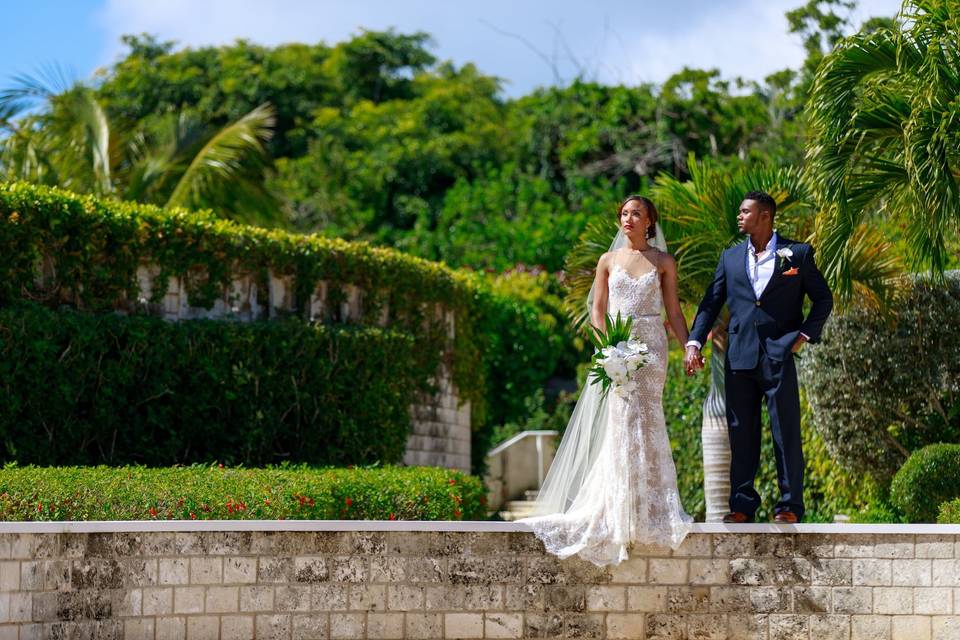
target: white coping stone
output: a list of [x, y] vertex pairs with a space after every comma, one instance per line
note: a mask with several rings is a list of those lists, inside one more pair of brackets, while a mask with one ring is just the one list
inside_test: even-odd
[[[429, 531], [476, 532], [531, 532], [530, 528], [523, 523], [491, 521], [390, 521], [346, 520], [170, 520], [166, 521], [96, 521], [0, 522], [0, 534], [33, 533], [145, 532], [244, 531]], [[894, 535], [933, 534], [960, 535], [960, 524], [784, 524], [762, 523], [740, 524], [694, 523], [691, 533], [764, 533], [869, 534], [890, 534]]]

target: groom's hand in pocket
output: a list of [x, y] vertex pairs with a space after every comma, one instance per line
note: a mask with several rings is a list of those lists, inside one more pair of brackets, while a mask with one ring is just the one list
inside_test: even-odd
[[792, 347], [792, 353], [797, 354], [800, 350], [806, 343], [808, 341], [807, 337], [802, 334], [797, 337], [795, 342]]
[[685, 354], [684, 363], [685, 371], [689, 377], [699, 370], [704, 369], [704, 361], [700, 349], [695, 346], [691, 345], [686, 347]]

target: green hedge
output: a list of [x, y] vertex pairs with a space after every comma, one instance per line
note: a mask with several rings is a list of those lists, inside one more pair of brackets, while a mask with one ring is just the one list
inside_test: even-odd
[[411, 337], [374, 327], [334, 327], [289, 320], [248, 324], [200, 320], [173, 323], [147, 316], [90, 315], [69, 311], [51, 311], [35, 305], [20, 305], [0, 310], [0, 460], [49, 465], [138, 463], [152, 465], [215, 461], [255, 465], [297, 460], [317, 465], [337, 465], [400, 462], [409, 433], [409, 404], [417, 385], [431, 373], [418, 368]]
[[[210, 307], [237, 274], [251, 275], [265, 291], [269, 273], [293, 278], [295, 315], [305, 317], [310, 296], [321, 280], [329, 284], [324, 321], [335, 322], [348, 284], [364, 290], [362, 324], [373, 324], [386, 304], [389, 326], [414, 336], [418, 370], [435, 370], [443, 359], [463, 400], [471, 400], [477, 439], [484, 442], [495, 424], [523, 417], [524, 402], [552, 372], [559, 356], [533, 306], [492, 291], [482, 274], [453, 271], [443, 265], [366, 244], [240, 225], [209, 214], [112, 201], [21, 183], [0, 184], [0, 306], [28, 299], [56, 308], [64, 303], [85, 311], [102, 312], [120, 309], [133, 314], [144, 310], [136, 276], [137, 267], [148, 262], [159, 268], [150, 302], [159, 302], [172, 275], [182, 278], [192, 305]], [[438, 303], [455, 312], [456, 338], [450, 345], [444, 320], [435, 316], [433, 306]]]
[[802, 380], [812, 407], [815, 426], [827, 444], [832, 456], [853, 473], [873, 475], [878, 483], [885, 486], [912, 452], [932, 442], [960, 442], [960, 272], [948, 272], [942, 285], [915, 276], [904, 278], [899, 288], [903, 295], [888, 317], [865, 308], [853, 308], [840, 316], [831, 316], [824, 331], [823, 344], [805, 351], [801, 364]]
[[891, 503], [898, 509], [912, 522], [936, 522], [940, 505], [944, 503], [960, 497], [960, 444], [933, 444], [914, 452], [893, 478], [890, 488]]
[[0, 521], [44, 520], [257, 519], [300, 519], [453, 520], [482, 519], [485, 515], [483, 484], [475, 477], [447, 469], [408, 467], [318, 469], [290, 465], [261, 469], [223, 468], [216, 465], [165, 468], [127, 467], [21, 467], [9, 465], [0, 470]]

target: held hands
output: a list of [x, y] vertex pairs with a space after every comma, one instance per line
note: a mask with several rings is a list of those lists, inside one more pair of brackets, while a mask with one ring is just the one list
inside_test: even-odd
[[691, 376], [698, 371], [704, 369], [705, 364], [700, 349], [695, 346], [691, 345], [686, 347], [685, 354], [684, 365], [687, 376]]

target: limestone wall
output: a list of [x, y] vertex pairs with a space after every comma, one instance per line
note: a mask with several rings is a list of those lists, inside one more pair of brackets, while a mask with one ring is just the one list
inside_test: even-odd
[[[447, 467], [470, 472], [470, 445], [471, 425], [470, 402], [461, 403], [448, 371], [437, 371], [439, 392], [432, 396], [416, 398], [410, 405], [412, 431], [403, 460], [404, 464]], [[149, 311], [171, 321], [190, 319], [220, 319], [244, 322], [271, 318], [295, 312], [292, 278], [277, 277], [271, 274], [265, 291], [259, 290], [255, 277], [238, 274], [229, 289], [208, 309], [191, 305], [186, 288], [180, 278], [169, 278], [165, 295], [160, 303], [148, 305]], [[363, 317], [363, 291], [353, 285], [345, 289], [345, 299], [336, 310], [327, 309], [327, 284], [321, 281], [307, 303], [309, 321], [317, 320], [332, 313], [342, 321]], [[159, 269], [142, 265], [137, 274], [141, 305], [151, 298]], [[445, 319], [451, 338], [455, 329], [453, 313], [436, 306], [434, 312]], [[379, 325], [388, 325], [389, 308], [380, 309]]]
[[[677, 552], [654, 548], [636, 548], [629, 562], [605, 570], [575, 559], [561, 561], [545, 554], [537, 540], [519, 526], [502, 523], [230, 523], [140, 523], [120, 525], [152, 531], [79, 532], [78, 525], [0, 525], [0, 638], [224, 638], [559, 638], [712, 639], [739, 638], [943, 640], [960, 638], [960, 527], [928, 528], [923, 534], [904, 527], [889, 533], [845, 533], [838, 527], [743, 529], [718, 525], [700, 525]], [[162, 531], [170, 527], [251, 529], [226, 531]], [[282, 527], [325, 530], [265, 531]], [[32, 529], [50, 533], [8, 533]]]

